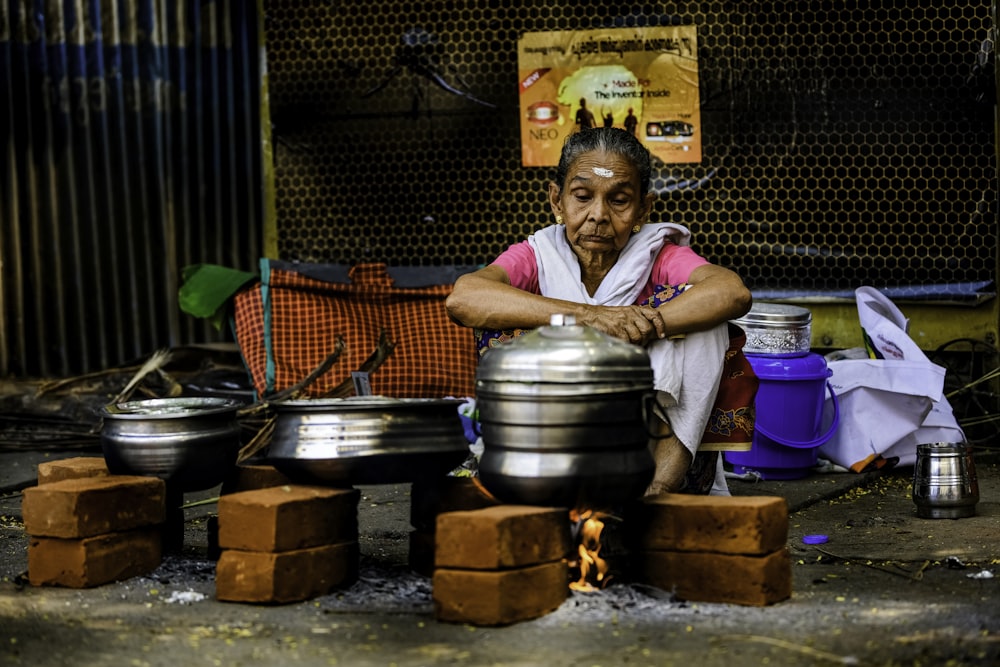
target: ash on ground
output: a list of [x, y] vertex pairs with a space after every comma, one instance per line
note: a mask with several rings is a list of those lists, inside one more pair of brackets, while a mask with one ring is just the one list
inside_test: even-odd
[[160, 565], [145, 577], [165, 586], [176, 586], [193, 585], [209, 583], [214, 586], [215, 581], [216, 563], [211, 560], [178, 555], [165, 555]]
[[[356, 581], [350, 586], [307, 601], [327, 613], [350, 612], [433, 615], [433, 598], [432, 579], [404, 567], [363, 560]], [[650, 586], [634, 583], [614, 583], [603, 589], [589, 592], [570, 591], [567, 600], [555, 611], [541, 618], [537, 622], [560, 624], [572, 619], [576, 622], [590, 618], [596, 621], [605, 621], [612, 616], [625, 617], [634, 614], [647, 615], [659, 613], [669, 615], [688, 606], [676, 600], [671, 593]], [[161, 602], [174, 604], [191, 604], [214, 599], [216, 562], [183, 554], [170, 554], [165, 556], [160, 566], [149, 574], [125, 586], [154, 591]]]
[[355, 611], [362, 610], [375, 612], [406, 613], [429, 613], [433, 612], [432, 587], [431, 579], [409, 570], [398, 568], [390, 569], [373, 565], [362, 565], [356, 582], [349, 587], [318, 598], [321, 608], [331, 611]]
[[665, 613], [685, 607], [685, 603], [677, 602], [671, 593], [653, 587], [631, 583], [616, 583], [599, 590], [590, 592], [571, 591], [568, 599], [555, 611], [537, 620], [538, 623], [560, 625], [569, 621], [578, 622], [592, 619], [596, 623], [634, 614], [640, 614], [647, 617], [658, 612]]

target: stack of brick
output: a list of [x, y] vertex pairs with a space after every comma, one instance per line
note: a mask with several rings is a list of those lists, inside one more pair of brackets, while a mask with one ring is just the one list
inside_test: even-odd
[[567, 560], [573, 547], [568, 514], [565, 509], [506, 505], [498, 505], [478, 510], [443, 513], [438, 516], [436, 525], [435, 566], [432, 581], [435, 616], [438, 620], [484, 626], [500, 626], [540, 617], [558, 608], [568, 597], [569, 571]]
[[[291, 480], [273, 466], [260, 464], [238, 464], [223, 483], [220, 490], [220, 495], [225, 495], [241, 492], [291, 484]], [[207, 557], [212, 560], [217, 560], [222, 553], [218, 543], [218, 515], [207, 516], [206, 525]]]
[[791, 563], [787, 547], [788, 513], [786, 501], [778, 497], [730, 497], [666, 494], [641, 500], [629, 520], [630, 538], [633, 542], [640, 581], [670, 592], [681, 600], [763, 606], [787, 599], [791, 594]]
[[304, 601], [352, 584], [357, 578], [359, 553], [357, 512], [360, 493], [354, 489], [337, 489], [295, 485], [284, 485], [221, 495], [218, 505], [218, 542], [221, 552], [216, 568], [216, 598], [223, 601], [276, 604]]
[[164, 482], [158, 478], [107, 474], [106, 470], [93, 459], [39, 465], [39, 485], [24, 490], [22, 504], [22, 515], [28, 537], [28, 580], [35, 586], [49, 585], [76, 588], [87, 588], [146, 574], [158, 567], [162, 557], [162, 529], [166, 514], [166, 491]]
[[413, 571], [428, 577], [433, 576], [435, 553], [435, 535], [438, 515], [449, 512], [477, 510], [497, 505], [499, 501], [487, 494], [474, 478], [468, 477], [445, 476], [435, 478], [415, 481], [411, 487], [410, 522], [413, 529], [409, 535], [408, 564]]

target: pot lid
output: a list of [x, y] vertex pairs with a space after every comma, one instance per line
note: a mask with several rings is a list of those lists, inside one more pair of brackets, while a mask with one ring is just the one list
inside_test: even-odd
[[806, 308], [787, 304], [765, 303], [754, 303], [749, 312], [734, 322], [760, 326], [801, 326], [811, 323], [811, 312]]
[[772, 380], [810, 380], [831, 377], [833, 372], [828, 366], [825, 357], [817, 353], [808, 353], [802, 356], [792, 357], [780, 357], [747, 355], [748, 360], [757, 376], [761, 379]]
[[652, 385], [653, 375], [648, 354], [644, 348], [613, 337], [588, 326], [576, 324], [575, 317], [568, 315], [553, 315], [549, 325], [540, 327], [486, 353], [480, 361], [477, 371], [477, 381], [506, 382], [551, 382], [556, 383], [601, 382], [622, 382]]

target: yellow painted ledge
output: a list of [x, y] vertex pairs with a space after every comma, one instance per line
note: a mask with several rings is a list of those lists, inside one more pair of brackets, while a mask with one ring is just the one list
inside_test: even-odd
[[[925, 351], [932, 351], [956, 339], [969, 338], [996, 346], [1000, 327], [1000, 299], [994, 299], [976, 306], [949, 305], [894, 301], [897, 306], [910, 321], [909, 332], [912, 339]], [[857, 307], [854, 301], [816, 303], [806, 299], [798, 300], [780, 299], [775, 302], [794, 304], [809, 309], [812, 314], [812, 347], [819, 349], [843, 349], [863, 346]]]

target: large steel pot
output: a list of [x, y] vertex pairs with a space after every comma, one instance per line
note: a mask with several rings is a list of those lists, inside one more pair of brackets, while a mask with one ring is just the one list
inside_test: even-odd
[[170, 491], [181, 492], [204, 490], [222, 483], [235, 467], [241, 444], [237, 413], [242, 403], [232, 399], [201, 397], [180, 397], [131, 401], [108, 406], [102, 410], [101, 444], [106, 463], [111, 473], [160, 477], [167, 483]]
[[655, 465], [648, 446], [646, 410], [653, 393], [653, 375], [647, 352], [643, 348], [614, 338], [589, 327], [577, 325], [572, 317], [555, 316], [551, 323], [486, 353], [477, 369], [476, 392], [484, 449], [478, 470], [484, 487], [503, 502], [584, 508], [610, 507], [642, 495], [652, 478]]
[[412, 482], [434, 476], [444, 476], [463, 462], [471, 451], [457, 410], [462, 401], [455, 399], [410, 399], [370, 396], [341, 399], [305, 399], [271, 403], [276, 415], [275, 427], [269, 448], [268, 461], [292, 480], [337, 486]]

